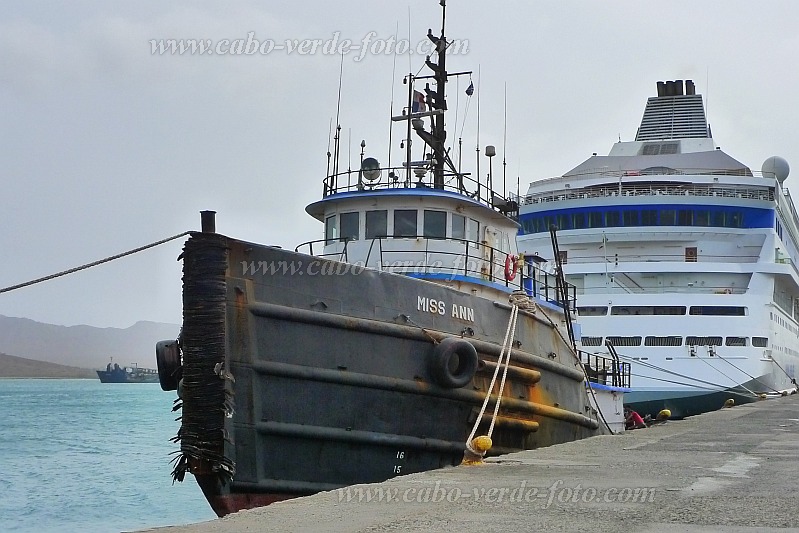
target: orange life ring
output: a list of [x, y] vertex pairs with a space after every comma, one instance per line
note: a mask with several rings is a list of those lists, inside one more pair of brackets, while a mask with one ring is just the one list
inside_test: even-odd
[[504, 272], [505, 274], [505, 279], [508, 281], [512, 281], [515, 279], [518, 269], [518, 260], [517, 256], [508, 254], [506, 257]]

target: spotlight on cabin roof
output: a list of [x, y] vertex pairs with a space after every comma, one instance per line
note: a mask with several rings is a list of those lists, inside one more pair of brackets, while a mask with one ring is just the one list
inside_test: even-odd
[[376, 159], [372, 157], [368, 157], [362, 161], [361, 168], [362, 174], [365, 179], [369, 181], [374, 181], [380, 178], [380, 164]]

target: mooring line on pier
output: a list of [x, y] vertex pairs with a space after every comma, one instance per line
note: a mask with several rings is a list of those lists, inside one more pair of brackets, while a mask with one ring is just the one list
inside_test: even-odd
[[0, 289], [0, 294], [29, 286], [60, 277], [74, 273], [140, 252], [177, 239], [183, 237], [188, 236], [191, 232], [187, 231], [177, 235], [154, 242], [134, 249], [86, 264], [63, 271], [43, 277], [19, 284]]

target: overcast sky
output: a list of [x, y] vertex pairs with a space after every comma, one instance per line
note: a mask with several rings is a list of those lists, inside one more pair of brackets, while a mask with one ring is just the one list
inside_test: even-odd
[[[224, 2], [16, 2], [4, 0], [0, 3], [0, 213], [1, 288], [140, 246], [199, 226], [199, 210], [217, 210], [217, 231], [236, 238], [286, 247], [321, 237], [322, 226], [305, 213], [304, 206], [320, 197], [326, 166], [330, 120], [335, 116], [340, 56], [281, 51], [248, 55], [152, 55], [150, 40], [175, 39], [231, 40], [253, 38], [284, 43], [286, 39], [350, 39], [357, 44], [372, 31], [373, 39], [408, 38], [410, 16], [412, 48], [440, 23], [438, 2], [318, 1]], [[657, 80], [692, 79], [707, 100], [714, 137], [723, 150], [757, 170], [769, 155], [783, 155], [799, 172], [799, 31], [799, 1], [520, 1], [486, 2], [449, 0], [447, 36], [468, 41], [468, 53], [449, 57], [450, 69], [480, 71], [481, 145], [494, 144], [503, 155], [503, 86], [507, 84], [507, 154], [509, 183], [523, 183], [564, 173], [595, 152], [605, 155], [616, 140], [631, 140]], [[59, 324], [126, 327], [139, 320], [181, 323], [180, 241], [86, 271], [0, 296], [0, 314]], [[397, 90], [395, 113], [401, 111], [402, 73], [421, 68], [421, 56], [396, 57], [396, 84], [391, 83], [395, 56], [350, 53], [344, 56], [341, 109], [344, 144], [341, 167], [346, 167], [350, 135], [355, 168], [361, 139], [367, 140], [367, 153], [386, 163], [392, 85]], [[448, 88], [450, 109], [459, 108], [458, 134], [464, 121], [466, 81], [451, 81]], [[474, 161], [476, 107], [473, 101], [463, 130], [465, 161]], [[392, 163], [398, 164], [399, 129]]]

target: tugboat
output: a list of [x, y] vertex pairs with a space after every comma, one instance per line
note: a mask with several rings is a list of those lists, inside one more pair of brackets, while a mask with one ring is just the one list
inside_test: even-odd
[[[492, 189], [491, 182], [458, 170], [445, 146], [445, 86], [449, 75], [446, 70], [445, 3], [440, 36], [427, 33], [437, 51], [437, 62], [427, 59], [432, 76], [407, 75], [408, 104], [396, 122], [405, 121], [405, 162], [399, 167], [384, 166], [362, 153], [359, 171], [338, 172], [337, 142], [323, 185], [323, 198], [307, 207], [306, 212], [324, 224], [324, 239], [299, 246], [294, 252], [216, 234], [214, 212], [203, 212], [201, 232], [192, 233], [183, 250], [183, 326], [178, 339], [156, 344], [161, 387], [179, 392], [174, 409], [182, 411], [173, 479], [181, 481], [191, 472], [217, 515], [354, 484], [382, 481], [398, 475], [457, 465], [467, 456], [493, 455], [555, 444], [610, 432], [597, 407], [597, 394], [620, 398], [629, 377], [629, 365], [597, 356], [582, 360], [573, 340], [574, 287], [567, 286], [556, 266], [540, 266], [533, 257], [519, 257], [516, 248], [516, 205]], [[412, 152], [411, 133], [421, 139], [419, 153]], [[597, 388], [587, 386], [587, 367], [591, 368]], [[424, 80], [424, 93], [415, 89]]]
[[157, 369], [140, 368], [134, 363], [132, 367], [121, 367], [112, 361], [107, 364], [106, 370], [98, 370], [96, 371], [101, 383], [159, 383], [159, 375]]

